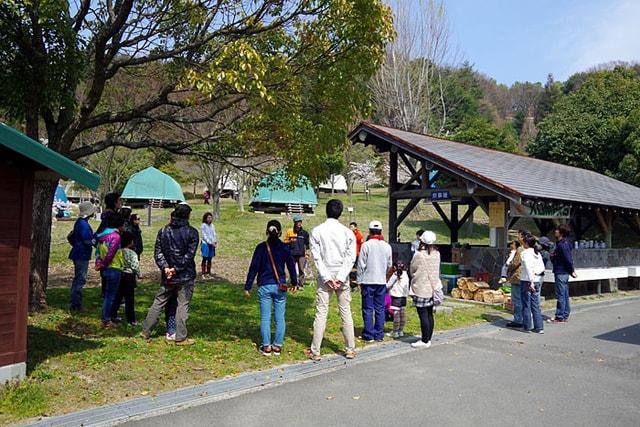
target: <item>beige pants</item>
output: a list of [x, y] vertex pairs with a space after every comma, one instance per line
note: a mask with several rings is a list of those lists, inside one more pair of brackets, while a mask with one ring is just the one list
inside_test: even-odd
[[330, 299], [332, 294], [335, 292], [338, 302], [339, 311], [342, 322], [342, 330], [345, 342], [346, 350], [355, 351], [355, 341], [353, 321], [350, 305], [351, 299], [351, 290], [348, 283], [338, 290], [332, 289], [325, 284], [318, 284], [316, 295], [316, 311], [314, 323], [314, 331], [311, 352], [316, 355], [320, 354], [321, 345], [326, 326]]

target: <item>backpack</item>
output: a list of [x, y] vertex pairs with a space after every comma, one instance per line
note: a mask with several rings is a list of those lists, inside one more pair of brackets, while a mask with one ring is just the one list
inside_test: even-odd
[[75, 224], [74, 222], [74, 226], [71, 231], [67, 234], [66, 238], [68, 242], [71, 246], [74, 246], [75, 242], [75, 230], [77, 222], [77, 220]]

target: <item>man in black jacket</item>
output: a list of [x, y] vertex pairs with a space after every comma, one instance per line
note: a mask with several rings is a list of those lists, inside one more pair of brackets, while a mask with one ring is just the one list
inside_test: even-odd
[[155, 326], [164, 307], [173, 295], [177, 295], [176, 328], [175, 345], [190, 345], [194, 343], [194, 339], [188, 339], [186, 324], [189, 306], [193, 292], [194, 281], [196, 277], [196, 268], [194, 259], [199, 242], [199, 234], [197, 230], [189, 225], [188, 220], [192, 209], [186, 204], [182, 203], [175, 208], [171, 223], [160, 230], [156, 238], [154, 258], [162, 274], [161, 287], [158, 291], [143, 325], [141, 337], [148, 339], [152, 330]]

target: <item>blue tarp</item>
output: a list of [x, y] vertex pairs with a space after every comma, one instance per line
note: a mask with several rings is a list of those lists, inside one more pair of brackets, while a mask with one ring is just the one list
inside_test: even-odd
[[55, 192], [54, 198], [54, 202], [62, 202], [67, 203], [68, 199], [66, 193], [64, 189], [61, 185], [58, 185]]

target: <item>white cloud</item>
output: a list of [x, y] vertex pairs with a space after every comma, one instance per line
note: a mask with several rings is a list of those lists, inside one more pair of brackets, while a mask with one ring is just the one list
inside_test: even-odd
[[640, 61], [640, 1], [634, 0], [618, 0], [620, 1], [602, 2], [595, 7], [588, 7], [577, 11], [579, 16], [569, 17], [564, 23], [569, 26], [571, 33], [567, 38], [559, 44], [560, 51], [555, 55], [566, 55], [565, 60], [558, 62], [566, 64], [560, 75], [556, 76], [561, 79], [565, 79], [575, 72], [583, 71], [599, 64], [617, 60], [628, 61]]

